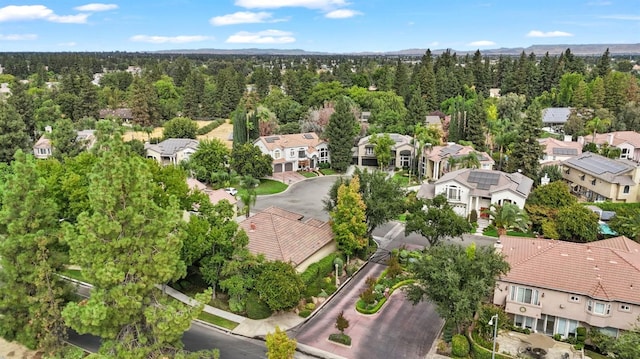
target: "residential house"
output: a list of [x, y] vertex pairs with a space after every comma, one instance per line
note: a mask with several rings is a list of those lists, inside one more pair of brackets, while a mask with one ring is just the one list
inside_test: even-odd
[[330, 224], [313, 218], [305, 219], [299, 214], [275, 207], [270, 207], [240, 222], [240, 227], [244, 229], [249, 238], [248, 248], [251, 253], [264, 255], [267, 260], [273, 261], [278, 260], [291, 263], [298, 272], [302, 272], [311, 264], [325, 257], [337, 249]]
[[9, 87], [9, 83], [0, 83], [0, 96], [3, 96], [8, 97], [11, 93], [11, 88]]
[[103, 109], [99, 110], [99, 118], [102, 119], [113, 117], [120, 119], [124, 122], [130, 122], [133, 118], [132, 110], [129, 108], [118, 108], [116, 109]]
[[495, 249], [502, 253], [510, 266], [509, 272], [498, 279], [494, 290], [493, 303], [503, 307], [512, 319], [514, 326], [549, 335], [560, 334], [563, 338], [575, 336], [577, 327], [598, 328], [603, 332], [616, 337], [619, 331], [631, 329], [640, 313], [640, 244], [625, 237], [618, 237], [587, 243], [582, 243], [518, 237], [502, 236]]
[[443, 130], [442, 121], [439, 116], [435, 115], [427, 115], [425, 119], [425, 125], [427, 126], [431, 126], [431, 125], [436, 127], [442, 131]]
[[571, 114], [571, 108], [565, 107], [559, 108], [547, 108], [542, 110], [542, 116], [543, 130], [554, 133], [562, 132], [564, 125], [568, 120]]
[[445, 173], [450, 172], [459, 168], [459, 164], [452, 163], [451, 159], [456, 160], [464, 156], [475, 153], [480, 163], [480, 169], [491, 170], [496, 163], [491, 156], [485, 152], [476, 151], [472, 146], [465, 146], [453, 143], [448, 143], [447, 145], [441, 146], [425, 147], [423, 149], [420, 161], [420, 172], [423, 178], [437, 180]]
[[198, 148], [199, 141], [191, 139], [181, 139], [171, 138], [156, 144], [145, 143], [145, 147], [147, 158], [152, 158], [163, 165], [177, 165], [181, 162], [188, 159]]
[[211, 189], [201, 182], [194, 178], [187, 178], [186, 182], [189, 188], [193, 191], [198, 191], [202, 192], [208, 196], [211, 203], [216, 204], [223, 200], [227, 200], [233, 207], [234, 211], [237, 215], [237, 203], [238, 201], [235, 196], [231, 195], [223, 189], [219, 189], [215, 190]]
[[[52, 156], [53, 152], [53, 146], [50, 139], [49, 140], [48, 135], [52, 130], [50, 126], [46, 126], [45, 130], [45, 134], [40, 137], [33, 146], [34, 157], [38, 159], [46, 159]], [[92, 148], [97, 140], [95, 136], [95, 130], [82, 130], [77, 132], [76, 143], [83, 147], [83, 149], [88, 149]]]
[[542, 166], [553, 165], [558, 165], [563, 161], [579, 155], [582, 153], [582, 146], [580, 143], [571, 141], [560, 141], [550, 137], [537, 140], [543, 149], [544, 154], [543, 158], [539, 161]]
[[640, 169], [639, 164], [629, 160], [611, 159], [591, 152], [586, 152], [578, 156], [566, 160], [561, 163], [563, 179], [569, 184], [573, 193], [591, 202], [605, 201], [620, 202], [638, 202], [640, 193]]
[[471, 169], [465, 168], [444, 174], [434, 183], [424, 183], [418, 192], [417, 196], [423, 198], [432, 198], [437, 195], [444, 194], [458, 215], [467, 217], [473, 209], [480, 215], [493, 204], [515, 203], [519, 208], [524, 209], [525, 202], [532, 188], [533, 180], [519, 173], [507, 173], [499, 171], [480, 169]]
[[608, 146], [619, 148], [621, 152], [619, 157], [622, 159], [629, 159], [640, 163], [640, 133], [633, 131], [618, 131], [614, 132], [595, 135], [595, 142], [593, 136], [580, 136], [577, 141], [582, 145], [593, 142], [599, 147]]
[[273, 159], [273, 173], [304, 170], [313, 170], [318, 168], [320, 163], [326, 163], [330, 162], [330, 156], [327, 142], [319, 138], [316, 133], [311, 132], [304, 133], [280, 135], [262, 136], [254, 141], [254, 145], [258, 147], [264, 154], [269, 154]]
[[[391, 146], [391, 159], [390, 166], [403, 168], [410, 167], [415, 155], [415, 148], [411, 136], [398, 134], [394, 133], [390, 133], [389, 136], [394, 141], [394, 145]], [[352, 161], [354, 165], [378, 167], [378, 162], [374, 151], [375, 145], [370, 142], [372, 136], [367, 136], [360, 139], [356, 147], [352, 148], [353, 157]], [[379, 137], [385, 134], [378, 134]]]
[[498, 98], [501, 96], [500, 91], [501, 93], [501, 89], [499, 88], [490, 88], [489, 91], [489, 97], [492, 98]]

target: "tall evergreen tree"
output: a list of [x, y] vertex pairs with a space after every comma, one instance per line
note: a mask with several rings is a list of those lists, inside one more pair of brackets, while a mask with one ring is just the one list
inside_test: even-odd
[[539, 160], [543, 154], [542, 148], [537, 140], [539, 138], [542, 125], [542, 121], [541, 108], [538, 102], [534, 101], [527, 109], [526, 116], [520, 124], [517, 139], [514, 144], [512, 155], [509, 159], [509, 166], [512, 172], [517, 171], [530, 178], [535, 179], [539, 171]]
[[486, 134], [485, 136], [487, 125], [486, 112], [484, 106], [484, 97], [480, 94], [474, 101], [469, 110], [467, 116], [466, 136], [466, 140], [471, 141], [474, 145], [475, 149], [479, 151], [486, 151]]
[[73, 125], [70, 119], [65, 119], [58, 120], [49, 135], [53, 149], [53, 156], [59, 160], [63, 160], [68, 157], [74, 157], [80, 153], [83, 148], [83, 144], [77, 141], [78, 134]]
[[9, 163], [13, 158], [15, 152], [20, 149], [27, 151], [30, 143], [30, 139], [24, 122], [21, 116], [12, 105], [4, 101], [0, 101], [0, 162]]
[[398, 58], [395, 69], [395, 74], [394, 78], [393, 87], [395, 93], [405, 99], [405, 103], [408, 103], [410, 91], [409, 86], [409, 76], [407, 67], [400, 58]]
[[197, 69], [192, 71], [191, 71], [184, 81], [183, 107], [185, 116], [194, 119], [202, 117], [202, 108], [204, 100], [205, 86], [205, 80], [201, 73]]
[[[159, 207], [153, 200], [154, 190], [148, 165], [143, 158], [130, 155], [119, 133], [110, 128], [110, 124], [102, 121], [99, 125], [98, 159], [89, 184], [90, 211], [79, 214], [76, 226], [67, 225], [65, 238], [69, 246], [71, 261], [83, 267], [83, 276], [94, 285], [91, 297], [78, 303], [74, 302], [68, 304], [62, 313], [66, 323], [79, 333], [88, 333], [102, 337], [101, 354], [112, 357], [149, 358], [174, 354], [181, 349], [181, 337], [191, 324], [191, 320], [202, 310], [202, 305], [192, 308], [168, 299], [154, 286], [176, 280], [185, 274], [185, 266], [180, 257], [182, 242], [180, 227], [181, 214], [174, 198], [166, 207]], [[201, 296], [198, 301], [206, 300]]]
[[13, 84], [11, 95], [6, 101], [13, 106], [24, 122], [26, 132], [30, 138], [35, 139], [36, 133], [35, 134], [36, 128], [34, 112], [35, 112], [35, 105], [33, 97], [28, 92], [28, 84], [17, 81]]
[[593, 69], [594, 75], [594, 77], [599, 76], [605, 78], [611, 71], [611, 61], [609, 49], [608, 47], [603, 54], [598, 60], [596, 63], [596, 67]]
[[415, 127], [418, 125], [424, 125], [428, 111], [426, 102], [423, 99], [421, 93], [420, 86], [413, 89], [409, 103], [407, 107], [407, 117], [406, 121], [407, 129], [407, 133], [411, 135], [415, 132]]
[[349, 99], [345, 97], [341, 97], [335, 101], [335, 111], [331, 116], [325, 131], [326, 136], [329, 142], [329, 150], [331, 158], [331, 167], [340, 172], [345, 171], [351, 162], [351, 150], [355, 137], [358, 133], [358, 123], [351, 109], [351, 103]]
[[61, 348], [63, 342], [66, 338], [66, 330], [61, 314], [64, 297], [69, 294], [69, 289], [57, 274], [66, 262], [66, 258], [62, 254], [62, 247], [59, 242], [60, 230], [57, 208], [45, 179], [37, 172], [35, 159], [19, 150], [12, 165], [13, 173], [8, 177], [2, 200], [3, 205], [0, 214], [0, 261], [2, 268], [0, 272], [0, 317], [0, 335], [9, 340], [16, 340], [31, 348], [43, 349], [48, 353], [54, 353]]
[[332, 229], [339, 249], [350, 256], [367, 245], [367, 226], [365, 212], [366, 206], [359, 191], [360, 187], [359, 177], [355, 176], [350, 180], [348, 184], [343, 184], [338, 188], [336, 205], [330, 213]]
[[131, 92], [130, 97], [133, 120], [136, 124], [143, 126], [154, 126], [159, 124], [160, 116], [160, 111], [159, 102], [156, 91], [151, 84], [145, 77], [136, 77], [133, 82], [130, 89]]
[[232, 113], [233, 129], [233, 145], [238, 146], [248, 142], [249, 130], [247, 124], [247, 115], [244, 107], [241, 106]]

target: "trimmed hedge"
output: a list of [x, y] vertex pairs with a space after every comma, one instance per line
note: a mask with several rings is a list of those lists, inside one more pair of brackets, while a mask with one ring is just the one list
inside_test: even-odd
[[466, 358], [470, 351], [470, 347], [468, 339], [463, 335], [457, 334], [453, 336], [451, 344], [453, 358]]
[[312, 312], [311, 310], [306, 309], [299, 311], [299, 316], [303, 318], [307, 318]]
[[[370, 314], [374, 314], [378, 312], [382, 306], [388, 299], [384, 297], [378, 301], [373, 307], [369, 308], [367, 304], [361, 299], [357, 301], [356, 306], [356, 310], [360, 313], [369, 315]], [[410, 284], [416, 281], [413, 279], [409, 279], [398, 282], [390, 288], [389, 296], [398, 288], [402, 286]]]
[[[467, 337], [469, 343], [471, 348], [471, 356], [475, 359], [492, 359], [492, 350], [487, 349], [481, 346], [474, 341], [471, 337]], [[498, 353], [495, 353], [495, 358], [500, 359], [513, 359], [514, 357]]]
[[345, 334], [341, 334], [337, 333], [339, 334], [332, 334], [329, 336], [329, 340], [341, 344], [350, 346], [351, 344], [351, 337]]
[[204, 135], [208, 133], [214, 129], [225, 123], [227, 121], [224, 119], [220, 119], [212, 121], [210, 123], [198, 129], [196, 133], [198, 135]]
[[333, 261], [338, 257], [338, 253], [333, 253], [323, 258], [319, 261], [310, 265], [300, 276], [303, 282], [307, 285], [314, 283], [316, 280], [324, 278], [327, 274], [331, 273], [334, 269]]

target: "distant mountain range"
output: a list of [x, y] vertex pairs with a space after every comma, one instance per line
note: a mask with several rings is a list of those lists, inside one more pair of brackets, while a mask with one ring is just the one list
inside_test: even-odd
[[[527, 47], [488, 49], [480, 50], [483, 55], [506, 55], [515, 56], [520, 55], [523, 51], [527, 54], [532, 52], [538, 55], [543, 55], [547, 52], [551, 55], [558, 55], [565, 52], [568, 47], [573, 54], [581, 56], [601, 55], [608, 47], [611, 54], [616, 56], [625, 55], [640, 55], [640, 43], [635, 44], [598, 44], [534, 45]], [[282, 56], [345, 55], [368, 56], [421, 56], [425, 53], [427, 49], [415, 48], [396, 51], [382, 52], [363, 52], [341, 53], [310, 51], [299, 49], [269, 49], [247, 48], [245, 49], [180, 49], [155, 51], [159, 53], [207, 54], [224, 55], [267, 55]], [[461, 55], [474, 53], [476, 51], [463, 51], [451, 49], [451, 51]], [[434, 49], [430, 51], [434, 54], [440, 54], [448, 49]]]

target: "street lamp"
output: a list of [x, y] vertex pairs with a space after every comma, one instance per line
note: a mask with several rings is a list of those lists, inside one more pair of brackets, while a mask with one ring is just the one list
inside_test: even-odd
[[494, 326], [493, 343], [492, 355], [492, 359], [495, 359], [496, 341], [497, 337], [498, 319], [498, 314], [494, 314], [496, 315], [493, 315], [488, 323], [489, 325], [493, 325]]

